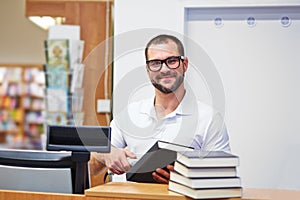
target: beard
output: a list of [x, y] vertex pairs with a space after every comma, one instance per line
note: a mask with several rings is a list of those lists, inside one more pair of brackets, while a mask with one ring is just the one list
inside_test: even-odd
[[[152, 83], [154, 87], [160, 91], [165, 94], [168, 94], [173, 92], [176, 91], [183, 82], [184, 80], [184, 74], [177, 76], [176, 72], [171, 73], [171, 71], [168, 71], [168, 72], [161, 74], [152, 79], [151, 80]], [[170, 75], [176, 78], [176, 81], [170, 87], [166, 87], [159, 83], [159, 80], [163, 78], [165, 76], [170, 76]]]

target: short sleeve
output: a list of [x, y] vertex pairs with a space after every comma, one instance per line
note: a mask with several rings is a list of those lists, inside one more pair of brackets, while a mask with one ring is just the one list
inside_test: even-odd
[[120, 148], [124, 148], [126, 147], [126, 143], [122, 135], [122, 132], [121, 131], [116, 124], [114, 120], [112, 120], [110, 124], [111, 130], [111, 144], [115, 147]]
[[207, 129], [207, 132], [203, 141], [203, 145], [201, 149], [205, 151], [230, 151], [229, 138], [226, 126], [223, 118], [220, 113], [215, 113]]

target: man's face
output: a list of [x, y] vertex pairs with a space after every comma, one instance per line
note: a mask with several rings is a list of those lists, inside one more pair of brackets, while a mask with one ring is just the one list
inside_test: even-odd
[[[185, 58], [184, 62], [180, 61], [180, 66], [176, 69], [170, 69], [166, 66], [165, 62], [162, 66], [161, 70], [156, 72], [152, 72], [147, 67], [147, 71], [150, 79], [155, 88], [162, 92], [166, 94], [176, 91], [182, 84], [184, 79], [184, 74], [187, 68], [187, 61]], [[153, 45], [150, 46], [148, 50], [148, 60], [155, 60], [153, 59], [163, 60], [172, 56], [181, 56], [179, 52], [178, 51], [176, 43], [172, 41], [168, 41], [168, 43]]]

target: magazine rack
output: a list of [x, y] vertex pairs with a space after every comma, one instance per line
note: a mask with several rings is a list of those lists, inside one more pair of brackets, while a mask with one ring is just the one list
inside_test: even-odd
[[71, 39], [49, 39], [45, 41], [45, 49], [47, 62], [44, 67], [46, 82], [46, 116], [45, 125], [82, 125], [84, 116], [84, 112], [82, 110], [84, 91], [82, 87], [82, 82], [84, 70], [84, 65], [81, 63], [83, 50], [83, 41]]

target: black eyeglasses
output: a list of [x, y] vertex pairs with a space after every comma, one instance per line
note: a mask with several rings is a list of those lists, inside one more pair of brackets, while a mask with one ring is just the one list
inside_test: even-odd
[[168, 68], [171, 69], [177, 69], [180, 65], [180, 60], [184, 61], [184, 56], [172, 56], [167, 58], [163, 60], [156, 59], [152, 60], [145, 61], [148, 67], [149, 70], [153, 72], [156, 72], [161, 70], [163, 63], [165, 63]]

